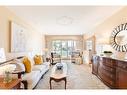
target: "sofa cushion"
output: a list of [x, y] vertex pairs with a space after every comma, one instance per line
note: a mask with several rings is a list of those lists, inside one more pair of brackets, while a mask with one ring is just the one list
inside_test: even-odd
[[36, 64], [35, 63], [33, 59], [33, 57], [28, 56], [28, 60], [29, 59], [31, 63], [31, 67], [32, 67]]
[[40, 75], [40, 71], [38, 70], [34, 70], [36, 71], [31, 71], [30, 73], [26, 73], [22, 76], [22, 80], [27, 80], [28, 84], [28, 89], [32, 89], [37, 83], [39, 80], [41, 76]]
[[47, 68], [47, 65], [34, 65], [32, 70], [34, 71], [35, 70], [39, 70], [41, 72]]

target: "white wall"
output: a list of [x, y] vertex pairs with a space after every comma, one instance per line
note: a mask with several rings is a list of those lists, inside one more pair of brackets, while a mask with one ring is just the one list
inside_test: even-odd
[[[26, 49], [27, 47], [27, 51], [25, 52], [29, 52], [34, 51], [36, 53], [42, 53], [42, 50], [45, 44], [42, 43], [46, 42], [44, 40], [44, 36], [42, 36], [41, 32], [40, 32], [37, 30], [32, 26], [25, 21], [20, 18], [8, 9], [6, 7], [2, 7], [1, 5], [0, 10], [0, 48], [4, 48], [6, 56], [10, 58], [11, 57], [6, 55], [10, 55], [11, 45], [11, 31], [10, 22], [13, 21], [20, 25], [25, 27], [28, 31], [27, 30], [28, 34], [28, 41], [27, 41], [28, 43]], [[21, 54], [23, 54], [22, 52]]]

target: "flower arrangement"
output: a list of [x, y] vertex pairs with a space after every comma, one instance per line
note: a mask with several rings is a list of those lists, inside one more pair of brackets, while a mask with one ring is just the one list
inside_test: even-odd
[[12, 78], [12, 75], [11, 75], [14, 70], [15, 70], [16, 66], [16, 65], [9, 64], [7, 65], [1, 66], [0, 69], [0, 75], [4, 75], [4, 83], [8, 83], [11, 82]]

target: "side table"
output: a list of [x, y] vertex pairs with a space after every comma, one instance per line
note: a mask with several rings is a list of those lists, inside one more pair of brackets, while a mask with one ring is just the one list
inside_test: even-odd
[[20, 87], [21, 79], [12, 79], [12, 81], [8, 83], [3, 83], [4, 78], [0, 78], [0, 89], [20, 89]]

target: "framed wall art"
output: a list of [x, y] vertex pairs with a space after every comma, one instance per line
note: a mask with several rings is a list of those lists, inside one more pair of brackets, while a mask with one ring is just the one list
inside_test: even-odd
[[27, 39], [27, 32], [26, 28], [14, 22], [11, 22], [11, 52], [25, 52], [26, 51]]

